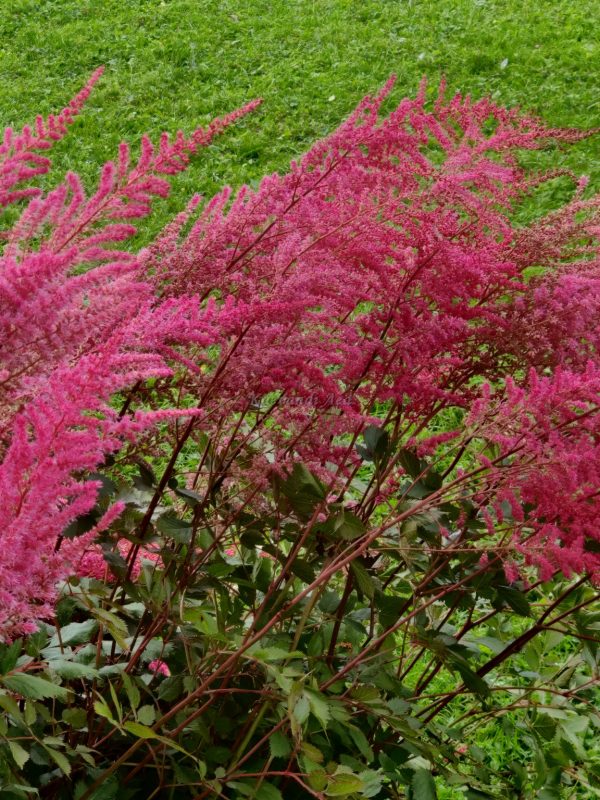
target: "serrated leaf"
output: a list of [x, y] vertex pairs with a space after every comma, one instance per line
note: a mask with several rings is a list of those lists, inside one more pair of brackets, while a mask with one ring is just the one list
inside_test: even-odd
[[89, 481], [99, 482], [101, 485], [98, 490], [98, 499], [104, 499], [108, 498], [112, 495], [116, 494], [117, 490], [116, 484], [104, 474], [98, 472], [89, 474]]
[[0, 676], [7, 673], [14, 669], [21, 651], [22, 643], [22, 639], [17, 639], [10, 645], [0, 645]]
[[315, 568], [304, 559], [295, 558], [290, 568], [292, 573], [305, 583], [312, 583], [315, 577]]
[[350, 563], [350, 568], [356, 582], [358, 588], [370, 601], [375, 597], [376, 586], [363, 561], [358, 558]]
[[351, 541], [363, 535], [366, 531], [363, 521], [353, 513], [344, 509], [334, 515], [329, 519], [324, 527], [326, 531], [331, 533], [332, 536], [347, 541]]
[[152, 488], [156, 485], [157, 481], [156, 477], [153, 472], [150, 466], [138, 459], [137, 464], [139, 475], [139, 481], [142, 486]]
[[253, 659], [267, 663], [283, 660], [292, 659], [305, 658], [304, 654], [300, 651], [288, 651], [282, 648], [276, 647], [265, 647], [263, 648], [251, 649], [247, 651], [247, 655]]
[[386, 430], [375, 425], [368, 425], [363, 432], [363, 437], [364, 445], [357, 445], [356, 448], [359, 454], [364, 461], [373, 462], [379, 466], [383, 465], [389, 457], [389, 435]]
[[103, 549], [102, 554], [104, 560], [109, 566], [111, 570], [117, 578], [122, 578], [127, 574], [128, 566], [126, 561], [120, 553], [115, 550]]
[[[122, 788], [122, 786], [115, 776], [112, 776], [102, 783], [90, 796], [89, 800], [117, 800]], [[87, 789], [84, 783], [81, 794]], [[80, 795], [76, 795], [78, 798]]]
[[114, 724], [117, 725], [116, 721], [109, 706], [105, 703], [97, 700], [94, 704], [94, 709], [95, 713], [107, 719]]
[[150, 727], [141, 723], [129, 721], [124, 723], [124, 729], [138, 737], [143, 739], [152, 738], [158, 738], [158, 734]]
[[457, 664], [456, 668], [460, 674], [465, 686], [472, 691], [482, 697], [488, 696], [491, 693], [489, 687], [485, 680], [465, 665]]
[[44, 748], [46, 751], [55, 762], [63, 773], [68, 776], [71, 772], [71, 766], [65, 754], [48, 746], [44, 745]]
[[343, 797], [354, 793], [359, 792], [363, 789], [363, 783], [360, 777], [352, 773], [341, 772], [330, 776], [329, 780], [325, 789], [325, 795], [332, 797]]
[[68, 726], [76, 730], [81, 729], [87, 725], [87, 714], [84, 708], [65, 708], [62, 712], [61, 717], [63, 721], [67, 723]]
[[263, 781], [259, 788], [255, 791], [254, 796], [255, 800], [283, 800], [283, 796], [277, 787], [267, 781]]
[[156, 528], [163, 533], [172, 538], [179, 543], [186, 544], [191, 540], [193, 529], [191, 523], [181, 519], [171, 512], [167, 512], [160, 517], [156, 524]]
[[423, 470], [423, 466], [422, 463], [414, 451], [407, 448], [404, 448], [399, 451], [398, 460], [408, 475], [417, 479]]
[[21, 722], [23, 718], [22, 714], [15, 700], [7, 694], [0, 693], [0, 708], [4, 709], [7, 713], [11, 715], [16, 722]]
[[524, 593], [512, 587], [498, 586], [496, 590], [498, 598], [501, 600], [511, 608], [518, 614], [522, 616], [529, 617], [533, 616], [530, 604]]
[[127, 625], [122, 619], [114, 614], [103, 609], [98, 608], [94, 610], [95, 615], [103, 622], [108, 632], [119, 646], [125, 651], [129, 648], [125, 639], [128, 635]]
[[325, 730], [331, 717], [331, 710], [326, 696], [313, 690], [306, 689], [305, 694], [308, 698], [311, 712], [318, 720]]
[[146, 704], [140, 707], [137, 711], [137, 721], [146, 726], [151, 726], [156, 720], [156, 710], [154, 706]]
[[382, 787], [382, 776], [378, 772], [368, 769], [370, 770], [365, 770], [359, 773], [359, 776], [363, 783], [362, 796], [368, 798], [377, 796], [380, 792]]
[[173, 740], [159, 734], [150, 727], [137, 722], [128, 721], [123, 724], [123, 729], [134, 735], [140, 739], [155, 739], [172, 748], [192, 758], [194, 758], [191, 754]]
[[22, 673], [18, 673], [5, 676], [1, 679], [5, 687], [12, 691], [32, 700], [38, 700], [48, 698], [54, 698], [65, 700], [68, 695], [68, 690], [39, 677]]
[[131, 708], [135, 711], [141, 702], [140, 692], [134, 681], [127, 673], [123, 673], [122, 678], [125, 690], [130, 703]]
[[60, 639], [57, 633], [52, 636], [49, 644], [52, 646], [77, 644], [89, 642], [97, 631], [98, 625], [97, 620], [90, 619], [83, 622], [74, 622], [67, 625], [60, 629]]
[[287, 498], [292, 508], [300, 518], [307, 519], [311, 516], [316, 505], [326, 499], [326, 488], [303, 464], [295, 463], [292, 472], [285, 480], [277, 479], [276, 485], [282, 495]]
[[77, 662], [68, 661], [63, 659], [59, 659], [48, 662], [50, 669], [66, 680], [72, 680], [80, 678], [94, 678], [99, 676], [98, 670], [90, 666]]
[[308, 697], [303, 692], [297, 699], [292, 708], [291, 712], [296, 721], [301, 725], [307, 720], [310, 712], [310, 703]]
[[291, 744], [288, 738], [284, 734], [279, 731], [277, 731], [271, 735], [269, 739], [269, 743], [270, 753], [273, 758], [284, 758], [288, 756], [291, 751]]
[[304, 741], [306, 742], [302, 742], [301, 749], [302, 754], [306, 757], [313, 763], [318, 765], [323, 763], [324, 759], [324, 754], [315, 746], [309, 742]]
[[175, 494], [183, 500], [189, 507], [193, 508], [199, 504], [202, 500], [201, 495], [194, 491], [183, 488], [174, 489]]
[[22, 769], [24, 765], [28, 760], [30, 758], [30, 754], [17, 742], [9, 739], [8, 744], [12, 756], [19, 769]]
[[347, 725], [347, 731], [359, 751], [368, 763], [372, 762], [374, 758], [373, 750], [372, 750], [364, 733], [360, 729], [353, 725]]
[[415, 770], [411, 783], [412, 800], [437, 800], [438, 797], [433, 777], [430, 771], [422, 768]]
[[62, 532], [62, 537], [66, 539], [73, 539], [83, 535], [88, 532], [97, 525], [99, 518], [99, 514], [94, 510], [76, 517]]

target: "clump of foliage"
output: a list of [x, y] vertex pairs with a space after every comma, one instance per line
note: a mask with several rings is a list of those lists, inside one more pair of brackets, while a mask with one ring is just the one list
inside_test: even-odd
[[[97, 192], [88, 198], [75, 175], [44, 196], [30, 184], [50, 166], [43, 154], [78, 112], [98, 74], [62, 114], [5, 137], [0, 180], [3, 204], [27, 203], [6, 234], [0, 274], [0, 494], [0, 635], [0, 774], [4, 796], [59, 798], [386, 798], [583, 796], [597, 779], [597, 585], [600, 574], [600, 538], [595, 524], [600, 483], [598, 197], [588, 198], [580, 179], [568, 205], [523, 227], [513, 221], [520, 202], [554, 175], [530, 175], [519, 166], [517, 152], [577, 141], [581, 132], [546, 129], [539, 121], [484, 100], [439, 95], [430, 109], [424, 89], [383, 118], [380, 111], [391, 83], [282, 175], [268, 175], [256, 189], [225, 190], [207, 203], [198, 198], [139, 254], [119, 249], [167, 186], [164, 177], [184, 169], [191, 155], [254, 104], [188, 136], [163, 137], [157, 149], [145, 138], [135, 165], [126, 146], [103, 169]], [[497, 720], [514, 744], [513, 762], [502, 770], [476, 736]]]

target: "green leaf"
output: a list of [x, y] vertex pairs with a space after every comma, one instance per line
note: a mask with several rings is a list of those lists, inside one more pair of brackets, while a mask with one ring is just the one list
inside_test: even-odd
[[374, 596], [374, 601], [376, 606], [379, 611], [379, 621], [384, 628], [389, 627], [399, 619], [400, 615], [407, 605], [409, 595], [403, 596], [388, 595], [378, 589]]
[[86, 643], [90, 641], [98, 629], [98, 622], [93, 619], [89, 619], [83, 622], [74, 622], [67, 625], [60, 629], [60, 640], [58, 634], [54, 634], [50, 642], [50, 646], [56, 646], [60, 644], [67, 645]]
[[117, 722], [114, 718], [111, 710], [107, 704], [103, 702], [97, 701], [94, 704], [94, 709], [95, 713], [107, 719], [116, 726]]
[[389, 457], [389, 435], [386, 430], [375, 425], [368, 425], [363, 432], [364, 445], [357, 445], [356, 450], [364, 461], [373, 462], [379, 466], [385, 464]]
[[109, 566], [111, 570], [117, 578], [122, 578], [127, 574], [128, 566], [126, 561], [118, 551], [109, 549], [102, 549], [102, 555], [104, 560]]
[[253, 795], [256, 800], [283, 800], [283, 796], [278, 788], [271, 783], [264, 781]]
[[62, 532], [62, 537], [66, 539], [74, 539], [87, 533], [98, 523], [99, 515], [95, 510], [93, 510], [85, 514], [80, 515], [69, 524]]
[[325, 730], [331, 717], [331, 711], [326, 696], [317, 691], [306, 689], [305, 694], [308, 698], [311, 712], [318, 720]]
[[62, 712], [61, 717], [64, 722], [70, 727], [76, 730], [79, 730], [83, 728], [87, 725], [87, 714], [84, 708], [65, 708]]
[[164, 679], [158, 688], [158, 698], [166, 702], [172, 702], [178, 698], [183, 694], [183, 682], [181, 676], [172, 676]]
[[176, 495], [183, 499], [186, 505], [193, 508], [199, 504], [202, 500], [201, 495], [196, 492], [187, 489], [181, 488], [175, 488], [174, 491]]
[[334, 537], [347, 541], [351, 541], [363, 535], [366, 531], [363, 521], [353, 513], [345, 509], [343, 509], [330, 517], [323, 526], [323, 530]]
[[423, 471], [424, 466], [413, 450], [407, 448], [403, 448], [399, 452], [398, 460], [408, 475], [416, 479]]
[[291, 744], [288, 738], [278, 730], [269, 737], [269, 745], [271, 757], [276, 758], [284, 758], [288, 756], [291, 751]]
[[532, 612], [530, 604], [524, 593], [512, 587], [498, 586], [496, 589], [497, 597], [521, 616], [528, 617], [532, 617]]
[[304, 758], [314, 765], [321, 765], [324, 761], [324, 754], [314, 745], [309, 742], [305, 741], [301, 745], [301, 751]]
[[146, 726], [151, 726], [156, 720], [156, 710], [154, 706], [150, 705], [142, 705], [137, 711], [137, 721]]
[[318, 792], [322, 792], [327, 785], [328, 777], [324, 769], [316, 765], [311, 765], [306, 759], [303, 763], [303, 768], [307, 774], [307, 783], [312, 789]]
[[330, 777], [325, 790], [326, 795], [332, 797], [342, 797], [350, 795], [363, 789], [363, 782], [359, 776], [352, 773], [343, 772], [339, 772]]
[[127, 695], [132, 709], [135, 710], [139, 706], [141, 699], [139, 690], [133, 679], [126, 673], [123, 673], [122, 678]]
[[415, 770], [411, 783], [412, 800], [437, 800], [438, 797], [433, 777], [430, 771], [422, 768]]
[[61, 752], [45, 745], [43, 746], [46, 751], [55, 762], [63, 773], [68, 776], [71, 772], [71, 766], [69, 762], [67, 757]]
[[364, 733], [357, 727], [353, 725], [347, 725], [347, 731], [359, 751], [368, 763], [372, 762], [374, 758], [373, 750], [372, 750]]
[[465, 686], [476, 694], [482, 697], [488, 696], [491, 693], [489, 687], [485, 680], [465, 665], [460, 664], [456, 664], [456, 668], [460, 674]]
[[123, 724], [123, 729], [134, 735], [139, 739], [156, 739], [166, 745], [192, 758], [194, 758], [191, 754], [173, 740], [169, 738], [160, 735], [150, 727], [137, 722], [128, 721]]
[[59, 659], [48, 662], [50, 669], [66, 680], [72, 680], [80, 678], [93, 678], [98, 677], [99, 673], [95, 668], [78, 662], [68, 661], [64, 659]]
[[[121, 794], [122, 790], [122, 786], [118, 779], [113, 774], [101, 784], [90, 796], [89, 800], [116, 800]], [[75, 787], [74, 800], [78, 800], [85, 792], [89, 785], [79, 780]], [[101, 770], [92, 770], [90, 773], [90, 778], [92, 781], [100, 776]]]
[[[144, 488], [147, 487], [152, 488], [157, 484], [157, 480], [150, 466], [140, 460], [136, 461], [139, 474], [139, 482]], [[133, 482], [137, 484], [137, 479]]]
[[124, 723], [124, 729], [141, 739], [155, 738], [159, 738], [158, 734], [153, 729], [146, 725], [136, 722], [129, 721]]
[[382, 775], [371, 769], [360, 772], [359, 776], [363, 783], [362, 796], [369, 798], [377, 796], [380, 792], [382, 787]]
[[38, 700], [46, 698], [56, 698], [64, 701], [68, 695], [68, 690], [39, 677], [22, 673], [17, 673], [2, 677], [2, 683], [11, 691], [19, 694], [31, 700]]
[[310, 712], [310, 702], [307, 696], [303, 692], [297, 699], [292, 708], [292, 714], [296, 721], [301, 725], [307, 720]]
[[106, 499], [117, 493], [117, 485], [109, 478], [107, 476], [100, 473], [91, 473], [89, 476], [89, 481], [99, 482], [101, 485], [98, 491], [98, 499]]
[[285, 480], [276, 479], [276, 486], [281, 494], [286, 497], [292, 508], [301, 519], [309, 519], [318, 503], [324, 502], [326, 495], [326, 488], [303, 464], [295, 463], [292, 472]]
[[276, 647], [266, 647], [262, 648], [250, 649], [245, 654], [255, 660], [267, 663], [290, 659], [304, 658], [305, 654], [300, 651], [288, 651], [282, 648]]
[[21, 639], [17, 639], [10, 645], [0, 645], [0, 675], [4, 675], [14, 669], [21, 651], [22, 642]]
[[350, 563], [350, 567], [358, 588], [369, 600], [373, 600], [376, 590], [376, 586], [363, 560], [361, 559], [356, 559]]
[[19, 769], [22, 769], [24, 765], [30, 757], [30, 755], [18, 742], [8, 739], [8, 745], [12, 756]]
[[125, 638], [129, 635], [126, 623], [121, 618], [114, 614], [103, 609], [97, 608], [94, 611], [95, 615], [103, 622], [108, 632], [119, 646], [124, 650], [128, 650], [128, 645]]
[[315, 577], [315, 572], [314, 567], [305, 560], [303, 559], [295, 558], [290, 568], [292, 573], [301, 580], [307, 584], [312, 583]]
[[23, 716], [15, 700], [9, 695], [4, 693], [0, 693], [0, 708], [12, 716], [15, 722], [22, 722]]
[[192, 524], [178, 517], [170, 511], [160, 516], [156, 524], [156, 528], [163, 533], [172, 538], [177, 542], [183, 544], [187, 544], [191, 539], [193, 531]]

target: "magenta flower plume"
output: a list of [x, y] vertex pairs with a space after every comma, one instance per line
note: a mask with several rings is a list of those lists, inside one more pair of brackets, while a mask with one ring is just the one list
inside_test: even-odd
[[[93, 551], [83, 539], [60, 549], [61, 533], [73, 520], [94, 506], [99, 484], [84, 477], [130, 439], [162, 419], [195, 413], [169, 408], [121, 419], [110, 402], [113, 395], [137, 382], [168, 376], [177, 357], [177, 344], [209, 345], [210, 322], [204, 320], [194, 297], [159, 301], [142, 273], [138, 258], [120, 246], [136, 232], [134, 222], [150, 213], [153, 198], [166, 196], [169, 185], [160, 175], [184, 170], [192, 154], [257, 104], [251, 104], [186, 138], [179, 134], [172, 145], [164, 136], [157, 150], [145, 136], [138, 161], [131, 165], [128, 145], [121, 145], [117, 162], [104, 165], [96, 192], [87, 198], [79, 178], [73, 174], [44, 197], [37, 187], [16, 188], [48, 171], [51, 162], [38, 154], [64, 135], [103, 71], [98, 69], [84, 88], [60, 114], [36, 121], [35, 130], [26, 127], [18, 136], [8, 129], [0, 153], [0, 206], [29, 199], [20, 217], [8, 233], [0, 264], [0, 535], [0, 638], [8, 638], [35, 627], [34, 620], [51, 616], [58, 582], [83, 562], [92, 570]], [[113, 509], [99, 522], [94, 534], [109, 526], [119, 509]]]
[[[581, 139], [580, 131], [546, 129], [539, 120], [484, 100], [440, 94], [429, 107], [424, 83], [415, 99], [406, 98], [385, 118], [380, 112], [393, 80], [376, 97], [366, 97], [345, 122], [281, 175], [267, 175], [256, 189], [224, 190], [204, 204], [197, 196], [148, 248], [135, 255], [125, 246], [156, 198], [169, 192], [165, 177], [185, 169], [194, 153], [258, 103], [252, 103], [189, 135], [163, 136], [157, 147], [145, 136], [136, 162], [126, 144], [102, 170], [97, 189], [89, 198], [74, 174], [45, 196], [26, 183], [49, 168], [41, 152], [64, 133], [100, 73], [64, 111], [17, 136], [8, 132], [1, 153], [0, 204], [29, 200], [7, 237], [0, 270], [0, 637], [31, 631], [36, 619], [51, 617], [58, 581], [74, 571], [99, 577], [102, 566], [95, 536], [115, 524], [120, 508], [109, 509], [89, 536], [63, 544], [62, 531], [95, 504], [99, 483], [88, 476], [109, 454], [156, 443], [154, 429], [179, 452], [187, 440], [210, 440], [216, 472], [206, 481], [208, 497], [216, 481], [238, 511], [250, 503], [267, 508], [269, 482], [301, 461], [328, 485], [328, 504], [343, 496], [362, 463], [355, 444], [367, 424], [390, 423], [397, 439], [424, 457], [448, 457], [477, 510], [478, 519], [505, 560], [507, 580], [514, 580], [524, 565], [533, 565], [546, 577], [558, 569], [600, 577], [599, 535], [595, 526], [600, 475], [599, 251], [600, 200], [586, 197], [585, 181], [576, 182], [572, 202], [525, 227], [511, 221], [516, 206], [539, 182], [556, 176], [532, 176], [519, 166], [518, 152]], [[369, 492], [365, 503], [397, 506], [407, 474], [400, 458], [390, 458], [384, 477]], [[164, 391], [161, 404], [128, 401], [151, 380]], [[449, 411], [460, 421], [451, 431], [436, 424]], [[453, 457], [471, 446], [468, 471]], [[126, 391], [129, 399], [119, 412], [114, 395]], [[204, 458], [190, 483], [202, 485]], [[117, 547], [134, 568], [136, 552]]]

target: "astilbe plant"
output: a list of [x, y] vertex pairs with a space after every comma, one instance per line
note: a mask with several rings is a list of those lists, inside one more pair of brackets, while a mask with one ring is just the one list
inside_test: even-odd
[[[599, 203], [576, 178], [572, 202], [524, 227], [512, 221], [520, 202], [551, 176], [530, 175], [519, 166], [517, 151], [573, 143], [585, 134], [545, 128], [539, 121], [484, 100], [439, 95], [430, 108], [424, 88], [383, 118], [380, 110], [394, 84], [391, 80], [377, 97], [366, 97], [347, 121], [282, 174], [267, 176], [257, 188], [223, 192], [204, 204], [198, 197], [139, 255], [117, 249], [167, 187], [164, 177], [186, 167], [193, 152], [254, 104], [186, 137], [163, 138], [156, 150], [145, 137], [135, 165], [122, 145], [116, 164], [105, 165], [96, 194], [88, 199], [74, 174], [44, 197], [21, 185], [49, 166], [35, 154], [65, 129], [89, 87], [56, 120], [5, 144], [6, 203], [32, 198], [7, 236], [0, 275], [1, 466], [0, 630], [4, 639], [33, 634], [5, 650], [0, 667], [13, 734], [6, 775], [24, 767], [26, 780], [46, 797], [147, 797], [142, 770], [156, 771], [156, 797], [258, 797], [435, 797], [434, 771], [476, 798], [519, 789], [517, 778], [500, 774], [452, 739], [501, 715], [508, 726], [519, 701], [534, 731], [543, 728], [536, 691], [562, 700], [564, 714], [583, 714], [597, 677], [594, 618], [586, 615], [600, 577], [600, 538], [595, 526], [600, 480], [600, 399], [598, 251]], [[559, 632], [571, 648], [589, 648], [560, 685], [542, 671], [533, 689], [517, 670], [512, 687], [497, 671], [542, 638], [552, 666], [558, 657], [548, 637]], [[518, 778], [548, 798], [564, 764], [542, 737], [535, 739], [537, 775]], [[551, 735], [571, 739], [570, 781], [585, 781], [576, 736], [555, 724]], [[44, 739], [43, 697], [64, 704], [49, 739]], [[21, 695], [22, 708], [10, 704], [10, 692]], [[51, 681], [30, 682], [36, 669]], [[450, 691], [442, 676], [457, 675]], [[18, 741], [31, 742], [31, 759]]]
[[[33, 196], [6, 237], [0, 272], [0, 457], [2, 552], [0, 559], [0, 629], [5, 637], [35, 629], [31, 619], [51, 613], [57, 580], [69, 569], [57, 545], [61, 533], [70, 522], [94, 506], [99, 484], [81, 479], [153, 417], [123, 418], [109, 405], [112, 394], [136, 381], [171, 374], [161, 351], [174, 342], [210, 344], [195, 300], [157, 302], [149, 283], [144, 281], [136, 255], [114, 247], [132, 236], [136, 230], [132, 222], [149, 214], [153, 197], [164, 197], [169, 187], [163, 176], [183, 170], [194, 152], [255, 104], [184, 137], [180, 132], [173, 142], [163, 135], [157, 150], [144, 136], [139, 161], [132, 166], [127, 145], [120, 147], [118, 162], [105, 164], [96, 193], [87, 199], [78, 176], [70, 173], [62, 185], [42, 197], [36, 188], [20, 185], [47, 171], [49, 160], [37, 155], [66, 133], [66, 126], [78, 112], [100, 74], [100, 69], [65, 111], [45, 122], [38, 117], [35, 136], [27, 127], [18, 137], [6, 130], [0, 188], [3, 206]], [[113, 508], [98, 530], [116, 515]]]

